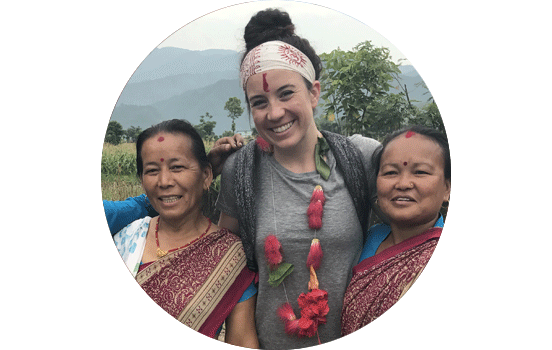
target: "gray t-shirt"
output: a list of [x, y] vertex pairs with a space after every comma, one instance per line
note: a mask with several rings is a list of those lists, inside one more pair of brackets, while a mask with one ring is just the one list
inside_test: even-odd
[[[327, 291], [329, 310], [326, 324], [319, 326], [318, 330], [321, 342], [324, 343], [340, 337], [340, 320], [344, 293], [351, 276], [352, 268], [359, 257], [362, 247], [363, 234], [353, 203], [340, 172], [336, 168], [336, 162], [330, 150], [327, 155], [327, 162], [331, 170], [330, 178], [326, 181], [316, 172], [296, 174], [286, 169], [277, 162], [271, 154], [264, 154], [261, 158], [259, 169], [260, 175], [259, 191], [256, 195], [257, 223], [255, 252], [259, 270], [259, 279], [256, 312], [256, 324], [261, 348], [274, 349], [290, 349], [318, 345], [318, 337], [302, 338], [285, 334], [283, 322], [278, 318], [277, 309], [288, 300], [294, 309], [297, 318], [301, 318], [297, 300], [300, 293], [308, 293], [309, 271], [306, 266], [306, 261], [313, 238], [319, 238], [324, 255], [320, 268], [316, 271], [320, 284], [319, 288]], [[282, 245], [284, 262], [294, 264], [294, 271], [281, 285], [275, 288], [268, 284], [268, 269], [264, 253], [264, 240], [270, 234], [275, 234]], [[234, 218], [238, 217], [233, 187], [235, 157], [231, 155], [225, 164], [221, 180], [221, 189], [216, 206], [225, 214]], [[307, 211], [315, 185], [322, 185], [326, 201], [324, 207], [322, 228], [316, 232], [308, 227]], [[365, 169], [369, 171], [370, 157], [379, 143], [374, 140], [355, 135], [350, 138], [359, 149], [364, 157]]]

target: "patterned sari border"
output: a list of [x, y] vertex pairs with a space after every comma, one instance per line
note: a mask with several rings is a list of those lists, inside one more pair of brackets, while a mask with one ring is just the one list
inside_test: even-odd
[[236, 241], [230, 248], [218, 264], [207, 280], [198, 291], [179, 316], [178, 320], [193, 329], [198, 331], [208, 317], [230, 288], [246, 264], [246, 259], [240, 241]]
[[372, 266], [380, 263], [390, 258], [419, 245], [422, 244], [428, 240], [441, 237], [442, 229], [441, 227], [434, 227], [420, 235], [415, 236], [385, 250], [371, 257], [365, 259], [355, 266], [353, 268], [353, 274], [356, 274]]

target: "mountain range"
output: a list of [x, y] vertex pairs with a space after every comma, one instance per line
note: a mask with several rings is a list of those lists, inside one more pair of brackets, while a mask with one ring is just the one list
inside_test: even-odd
[[[244, 132], [251, 129], [249, 116], [245, 104], [244, 93], [239, 84], [239, 69], [240, 53], [230, 50], [216, 50], [194, 51], [173, 47], [155, 48], [136, 70], [124, 88], [115, 106], [110, 120], [120, 122], [124, 129], [134, 126], [144, 129], [161, 121], [174, 118], [185, 119], [195, 125], [199, 123], [200, 116], [208, 112], [217, 123], [214, 132], [218, 135], [231, 128], [231, 119], [227, 117], [228, 112], [223, 109], [226, 102], [231, 97], [239, 97], [245, 111], [236, 121], [236, 130]], [[423, 80], [412, 65], [400, 66], [401, 71], [400, 78], [403, 85], [407, 85], [410, 99], [424, 103], [429, 97], [427, 90], [416, 85]]]

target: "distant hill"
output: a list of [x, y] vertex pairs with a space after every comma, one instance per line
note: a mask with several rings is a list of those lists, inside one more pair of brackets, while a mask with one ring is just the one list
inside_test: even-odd
[[[218, 135], [231, 128], [231, 119], [227, 117], [228, 112], [223, 110], [226, 102], [230, 97], [238, 97], [242, 102], [242, 106], [245, 110], [244, 114], [236, 120], [236, 130], [250, 130], [250, 124], [243, 91], [238, 83], [240, 53], [229, 50], [217, 50], [193, 51], [177, 48], [167, 47], [153, 50], [137, 69], [123, 90], [112, 113], [111, 120], [119, 121], [125, 130], [131, 126], [146, 128], [163, 120], [175, 118], [183, 118], [197, 125], [201, 116], [208, 112], [217, 123], [214, 132]], [[401, 66], [401, 85], [407, 84], [410, 99], [423, 105], [431, 95], [423, 95], [428, 91], [418, 85], [422, 80], [413, 66]], [[396, 89], [392, 93], [400, 91]]]
[[200, 74], [212, 72], [235, 71], [239, 68], [239, 55], [236, 51], [228, 50], [217, 50], [193, 51], [185, 49], [169, 47], [163, 48], [156, 48], [147, 56], [130, 79], [129, 83], [134, 83], [146, 80], [153, 80], [170, 76], [182, 74]]

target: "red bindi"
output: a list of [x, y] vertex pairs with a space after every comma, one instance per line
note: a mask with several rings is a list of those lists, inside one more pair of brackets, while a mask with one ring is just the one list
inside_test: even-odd
[[406, 135], [404, 136], [407, 138], [409, 138], [415, 135], [416, 134], [412, 131], [407, 131]]
[[160, 161], [163, 162], [164, 162], [164, 158], [161, 158]]
[[270, 92], [268, 83], [266, 79], [267, 73], [263, 73], [263, 90], [266, 92]]
[[159, 142], [160, 142], [164, 141], [164, 137], [162, 136], [161, 136], [156, 140]]
[[406, 166], [409, 164], [406, 162], [404, 162], [403, 165]]

